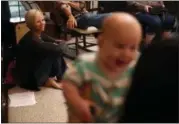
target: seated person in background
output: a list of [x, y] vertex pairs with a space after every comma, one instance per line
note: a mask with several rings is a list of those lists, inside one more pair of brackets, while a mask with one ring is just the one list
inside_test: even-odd
[[27, 12], [25, 16], [25, 19], [27, 26], [30, 30], [27, 34], [24, 35], [17, 46], [17, 54], [16, 63], [17, 79], [20, 84], [21, 87], [34, 90], [39, 90], [38, 87], [43, 86], [47, 86], [56, 88], [61, 89], [61, 84], [58, 82], [60, 81], [62, 76], [66, 69], [66, 64], [63, 58], [63, 50], [65, 46], [62, 44], [55, 44], [53, 39], [44, 34], [43, 32], [45, 28], [45, 22], [43, 14], [39, 10], [33, 9]]
[[[163, 38], [165, 38], [169, 37], [170, 33], [170, 31], [172, 28], [174, 24], [175, 20], [174, 16], [170, 15], [167, 14], [167, 15], [164, 20], [161, 20], [159, 16], [157, 15], [153, 15], [149, 14], [149, 10], [153, 7], [161, 7], [165, 8], [165, 6], [163, 2], [161, 1], [128, 1], [129, 5], [130, 5], [134, 6], [137, 10], [136, 16], [139, 21], [146, 27], [146, 32], [145, 41], [146, 45], [151, 43], [151, 42], [155, 36], [155, 35], [158, 31], [163, 30]], [[146, 12], [141, 12], [141, 11], [145, 11]]]
[[72, 29], [76, 27], [78, 27], [82, 29], [86, 29], [91, 26], [93, 26], [99, 29], [101, 28], [102, 22], [104, 19], [106, 17], [110, 15], [109, 13], [107, 14], [98, 14], [90, 13], [86, 10], [85, 6], [85, 2], [83, 1], [78, 2], [72, 1], [74, 2], [62, 1], [57, 1], [57, 8], [60, 8], [64, 13], [67, 19], [67, 28]]
[[[73, 64], [72, 68], [69, 69], [64, 76], [63, 83], [64, 95], [66, 98], [69, 109], [69, 121], [72, 122], [116, 122], [118, 110], [115, 108], [122, 107], [124, 98], [129, 82], [132, 72], [134, 66], [137, 58], [138, 52], [138, 48], [141, 40], [142, 34], [142, 30], [140, 25], [138, 21], [132, 16], [126, 13], [114, 13], [105, 19], [102, 28], [102, 33], [98, 35], [98, 39], [99, 51], [96, 53], [92, 53], [88, 55], [80, 56], [78, 60]], [[94, 107], [95, 112], [90, 113], [90, 107]]]
[[141, 56], [136, 67], [131, 84], [126, 100], [124, 110], [124, 114], [122, 118], [120, 118], [119, 123], [175, 123], [179, 123], [178, 116], [178, 69], [179, 39], [179, 35], [172, 38], [168, 39], [164, 41], [153, 44], [146, 49]]

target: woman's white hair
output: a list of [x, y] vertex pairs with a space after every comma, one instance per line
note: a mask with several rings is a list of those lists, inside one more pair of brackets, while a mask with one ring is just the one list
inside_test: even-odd
[[36, 14], [39, 13], [43, 15], [43, 14], [40, 10], [36, 9], [32, 9], [28, 11], [25, 15], [25, 19], [27, 26], [29, 29], [33, 29], [34, 27]]

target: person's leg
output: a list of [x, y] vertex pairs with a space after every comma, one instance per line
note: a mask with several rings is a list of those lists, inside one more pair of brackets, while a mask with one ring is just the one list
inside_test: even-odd
[[136, 13], [136, 18], [138, 19], [140, 23], [146, 27], [146, 35], [144, 40], [146, 44], [150, 44], [154, 37], [155, 37], [156, 33], [159, 34], [160, 31], [162, 26], [160, 18], [158, 16], [147, 14], [142, 13], [138, 13], [137, 15]]
[[78, 18], [77, 19], [77, 23], [79, 28], [85, 29], [91, 26], [93, 26], [99, 29], [101, 28], [103, 21], [105, 18], [106, 17], [110, 15], [110, 13], [99, 14], [87, 13], [82, 15]]
[[39, 88], [41, 86], [51, 87], [59, 89], [61, 89], [61, 86], [54, 80], [54, 76], [52, 70], [53, 72], [52, 68], [53, 70], [54, 58], [52, 57], [48, 57], [43, 60], [42, 61], [38, 68], [34, 71], [34, 75], [36, 80], [37, 80]]
[[63, 58], [64, 57], [59, 56], [59, 57], [53, 59], [53, 62], [50, 75], [48, 76], [50, 77], [47, 82], [45, 86], [49, 87], [53, 87], [58, 89], [62, 89], [62, 84], [60, 82], [64, 73], [66, 70], [67, 66]]
[[169, 38], [171, 34], [171, 31], [175, 22], [175, 17], [171, 15], [167, 15], [169, 16], [166, 16], [165, 20], [164, 20], [162, 25], [164, 33], [163, 31], [163, 38]]
[[54, 77], [58, 78], [56, 79], [58, 82], [61, 81], [62, 77], [65, 72], [67, 68], [67, 65], [63, 57], [60, 56], [54, 59], [51, 72], [50, 77]]
[[43, 59], [39, 65], [34, 71], [34, 76], [37, 82], [39, 87], [44, 85], [47, 80], [48, 80], [50, 72], [51, 72], [51, 70], [53, 62], [50, 60], [52, 59], [46, 58], [44, 59]]

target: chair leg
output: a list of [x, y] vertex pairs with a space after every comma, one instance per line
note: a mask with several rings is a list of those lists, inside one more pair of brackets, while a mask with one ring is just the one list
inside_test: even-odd
[[86, 49], [86, 35], [83, 35], [83, 48]]
[[76, 54], [77, 56], [79, 52], [78, 45], [78, 37], [76, 35], [75, 40], [75, 44], [76, 50]]
[[66, 32], [64, 35], [65, 40], [67, 41], [68, 40], [68, 36]]

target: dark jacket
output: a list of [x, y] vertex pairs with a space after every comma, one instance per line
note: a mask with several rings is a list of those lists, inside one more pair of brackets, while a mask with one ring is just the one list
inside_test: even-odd
[[124, 114], [122, 118], [121, 117], [119, 122], [128, 123], [178, 123], [178, 62], [179, 36], [175, 36], [174, 38], [153, 44], [146, 49], [143, 53], [139, 60], [134, 73], [131, 86], [127, 95], [124, 110]]

